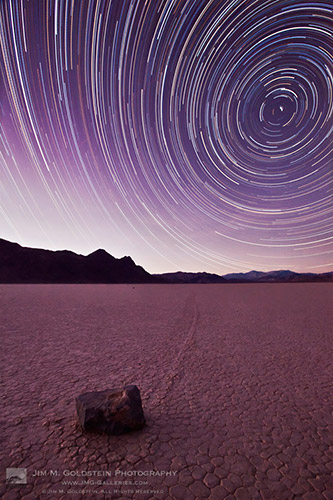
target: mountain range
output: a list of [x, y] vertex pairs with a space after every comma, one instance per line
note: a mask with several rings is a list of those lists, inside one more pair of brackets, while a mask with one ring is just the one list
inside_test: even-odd
[[298, 273], [288, 270], [281, 270], [265, 272], [255, 271], [254, 270], [246, 273], [232, 273], [221, 276], [214, 274], [204, 273], [189, 273], [183, 272], [167, 273], [154, 276], [161, 277], [168, 283], [253, 283], [281, 283], [304, 282], [328, 282], [333, 281], [333, 272], [319, 274], [309, 273]]
[[129, 256], [117, 259], [102, 249], [97, 250], [87, 256], [79, 255], [73, 252], [65, 250], [61, 251], [54, 251], [39, 249], [34, 249], [20, 246], [19, 244], [0, 239], [0, 283], [156, 283], [160, 281], [144, 270], [141, 266], [137, 266]]
[[166, 284], [243, 283], [252, 283], [333, 282], [333, 272], [319, 274], [309, 273], [298, 273], [288, 270], [282, 270], [266, 272], [252, 271], [245, 273], [231, 273], [223, 276], [204, 272], [178, 272], [159, 274], [150, 274], [140, 266], [136, 265], [131, 257], [115, 258], [101, 248], [86, 256], [80, 255], [68, 250], [55, 251], [23, 247], [16, 243], [10, 242], [0, 238], [0, 283], [162, 283]]

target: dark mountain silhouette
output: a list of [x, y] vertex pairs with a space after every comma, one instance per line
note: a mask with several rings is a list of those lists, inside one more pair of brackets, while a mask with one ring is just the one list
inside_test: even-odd
[[109, 254], [104, 250], [100, 249], [87, 256], [82, 256], [70, 251], [55, 251], [27, 248], [0, 238], [0, 283], [7, 283], [157, 283], [162, 281], [151, 275], [141, 267], [136, 265], [130, 257], [125, 257], [117, 259]]
[[189, 283], [187, 284], [194, 283], [226, 283], [227, 281], [223, 277], [216, 274], [212, 274], [204, 272], [193, 273], [189, 272], [183, 272], [179, 271], [174, 273], [166, 273], [159, 275], [154, 275], [154, 276], [163, 278], [166, 282], [171, 283]]
[[80, 255], [70, 251], [54, 251], [24, 247], [0, 238], [0, 283], [172, 283], [187, 284], [214, 283], [262, 283], [322, 282], [333, 282], [333, 272], [319, 274], [309, 273], [298, 273], [288, 270], [282, 270], [266, 272], [252, 271], [245, 273], [233, 273], [222, 276], [204, 272], [177, 272], [151, 275], [140, 266], [136, 265], [131, 257], [115, 258], [102, 249], [97, 250], [87, 256]]

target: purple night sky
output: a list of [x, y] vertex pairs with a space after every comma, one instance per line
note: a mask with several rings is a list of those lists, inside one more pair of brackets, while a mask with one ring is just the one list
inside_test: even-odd
[[332, 269], [332, 161], [329, 138], [332, 114], [331, 8], [329, 3], [286, 0], [29, 0], [1, 0], [1, 96], [0, 237], [27, 246], [71, 250], [85, 254], [102, 247], [117, 258], [127, 254], [150, 272], [204, 271], [222, 274], [234, 271], [288, 269], [321, 273]]

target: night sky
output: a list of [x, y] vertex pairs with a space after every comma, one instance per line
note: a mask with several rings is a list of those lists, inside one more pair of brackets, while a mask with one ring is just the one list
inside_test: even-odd
[[127, 254], [150, 272], [185, 271], [207, 271], [222, 274], [234, 271], [289, 269], [297, 271], [324, 272], [332, 269], [332, 184], [333, 172], [329, 135], [332, 119], [331, 7], [329, 3], [288, 0], [229, 1], [207, 0], [1, 0], [1, 102], [0, 237], [28, 246], [55, 249], [69, 249], [85, 254], [102, 247], [117, 258]]

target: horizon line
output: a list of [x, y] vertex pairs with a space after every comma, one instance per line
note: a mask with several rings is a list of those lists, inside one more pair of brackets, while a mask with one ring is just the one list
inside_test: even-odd
[[33, 250], [39, 250], [53, 252], [69, 252], [82, 257], [87, 257], [98, 251], [103, 251], [112, 257], [118, 260], [125, 258], [131, 258], [136, 265], [141, 267], [152, 276], [158, 276], [168, 274], [175, 274], [179, 273], [188, 274], [202, 274], [215, 275], [220, 277], [224, 277], [233, 274], [247, 274], [253, 272], [261, 273], [284, 272], [288, 271], [297, 274], [308, 274], [317, 275], [331, 273], [333, 272], [333, 267], [331, 270], [318, 273], [310, 271], [304, 271], [300, 272], [285, 268], [273, 269], [267, 270], [251, 269], [248, 271], [234, 271], [228, 272], [224, 274], [218, 274], [217, 272], [199, 271], [184, 271], [180, 269], [176, 271], [156, 272], [151, 272], [146, 270], [141, 264], [137, 264], [134, 260], [130, 255], [124, 255], [121, 257], [116, 257], [103, 248], [97, 248], [91, 252], [86, 254], [75, 252], [77, 251], [66, 249], [68, 248], [56, 249], [56, 250], [48, 248], [36, 247], [25, 246], [15, 241], [6, 240], [5, 238], [0, 237], [0, 241], [20, 246], [22, 248], [27, 248]]

